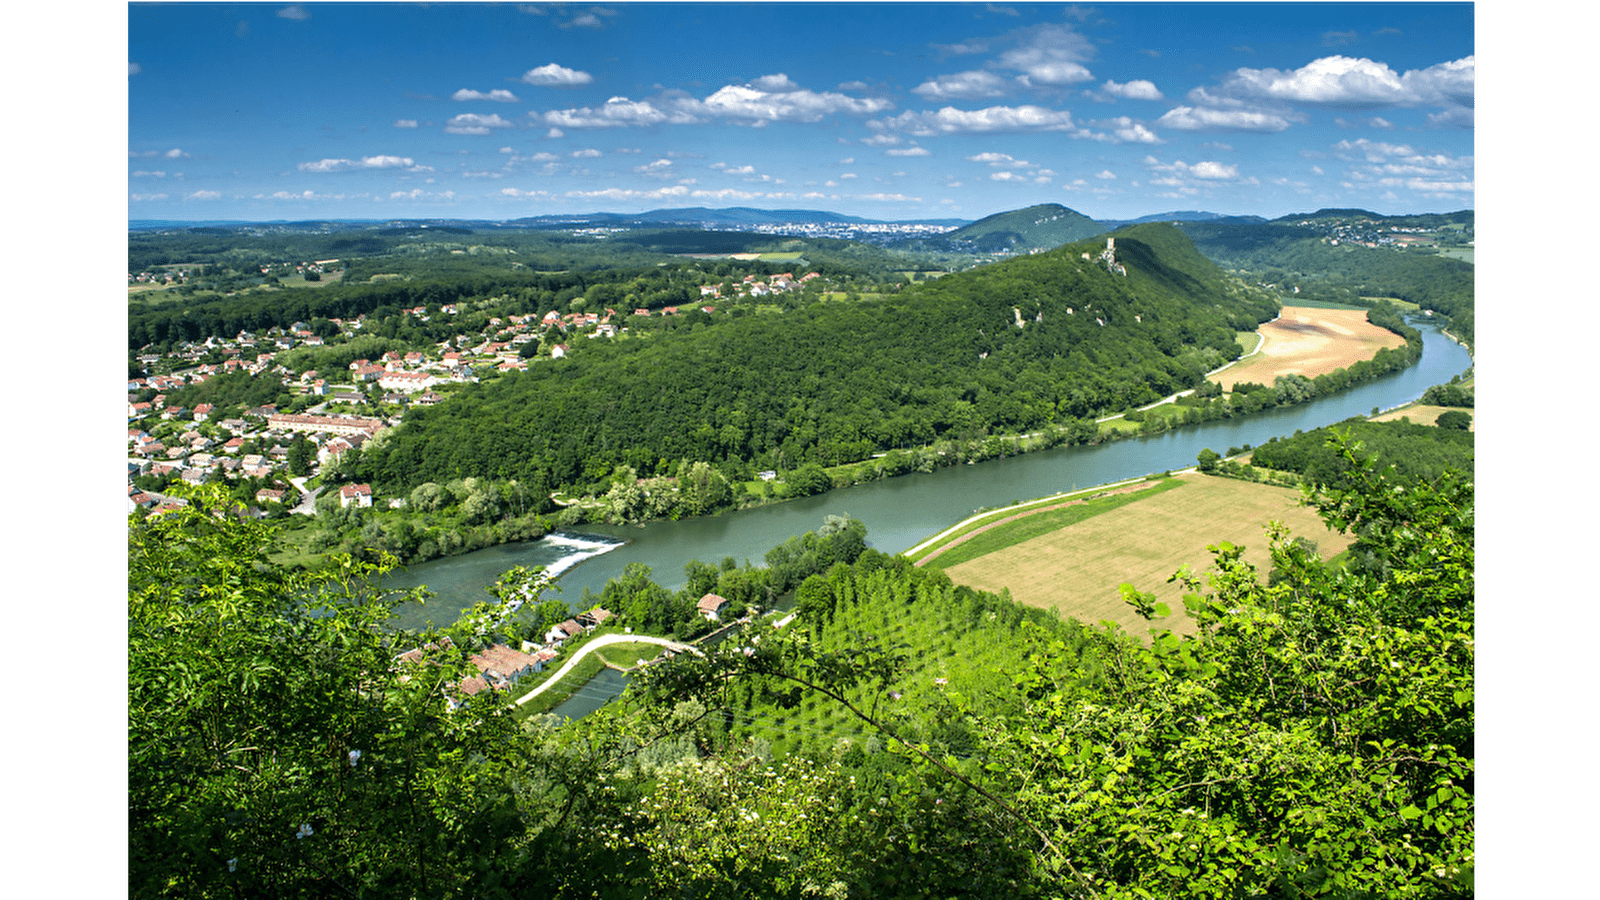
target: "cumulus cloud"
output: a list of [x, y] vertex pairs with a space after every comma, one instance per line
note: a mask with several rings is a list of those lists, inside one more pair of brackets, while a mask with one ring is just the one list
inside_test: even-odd
[[465, 88], [457, 90], [450, 99], [457, 101], [487, 101], [516, 103], [521, 101], [512, 92], [502, 89], [495, 89], [486, 93]]
[[898, 157], [921, 157], [930, 156], [932, 152], [923, 147], [914, 145], [910, 147], [885, 150], [885, 156]]
[[[799, 88], [782, 75], [765, 77], [747, 85], [726, 85], [705, 99], [702, 106], [709, 113], [735, 119], [745, 119], [760, 122], [815, 122], [834, 114], [871, 115], [893, 108], [889, 101], [877, 98], [856, 98], [833, 92], [815, 92]], [[759, 85], [781, 77], [785, 89], [780, 91], [766, 90]]]
[[1095, 138], [1115, 143], [1134, 143], [1159, 144], [1164, 142], [1149, 127], [1138, 121], [1124, 116], [1106, 120], [1091, 122], [1094, 127], [1105, 128], [1106, 132], [1090, 135]]
[[302, 6], [298, 5], [290, 5], [277, 11], [276, 16], [281, 18], [299, 21], [303, 21], [311, 18], [311, 14]]
[[464, 113], [453, 116], [444, 129], [447, 133], [471, 135], [486, 135], [491, 133], [493, 129], [513, 127], [513, 123], [495, 114], [488, 115]]
[[1152, 81], [1144, 80], [1134, 80], [1121, 84], [1108, 79], [1102, 86], [1100, 90], [1109, 95], [1126, 99], [1153, 100], [1159, 100], [1164, 99], [1162, 94]]
[[1018, 159], [1008, 154], [997, 152], [984, 152], [964, 158], [968, 161], [984, 163], [992, 167], [1001, 167], [1024, 168], [1031, 166], [1030, 162]]
[[1409, 190], [1430, 198], [1464, 199], [1475, 191], [1474, 171], [1475, 163], [1474, 157], [1455, 157], [1442, 153], [1427, 153], [1408, 145], [1363, 139], [1341, 141], [1333, 146], [1335, 156], [1352, 164], [1346, 173], [1344, 183], [1347, 187], [1377, 191]]
[[561, 87], [578, 86], [592, 83], [593, 77], [589, 73], [564, 67], [558, 64], [552, 63], [531, 69], [521, 75], [521, 81], [531, 85]]
[[1087, 38], [1067, 26], [1045, 25], [1032, 30], [1020, 45], [1000, 55], [998, 62], [1003, 67], [1021, 71], [1020, 82], [1029, 86], [1072, 84], [1092, 80], [1093, 76], [1083, 63], [1093, 58], [1094, 48]]
[[412, 119], [398, 119], [393, 123], [393, 127], [413, 129], [419, 126], [418, 120]]
[[801, 90], [800, 86], [791, 80], [784, 72], [760, 77], [751, 82], [751, 86], [759, 90], [776, 93], [783, 93]]
[[603, 156], [602, 151], [595, 148], [585, 148], [573, 151], [569, 155], [573, 158], [597, 158]]
[[1213, 186], [1222, 185], [1250, 186], [1259, 184], [1258, 179], [1240, 174], [1237, 166], [1210, 160], [1189, 164], [1180, 160], [1165, 164], [1150, 155], [1142, 161], [1152, 174], [1150, 185], [1169, 189], [1159, 195], [1177, 198], [1191, 197], [1208, 192]]
[[1032, 105], [1015, 106], [997, 106], [967, 111], [946, 106], [937, 111], [908, 112], [877, 122], [878, 127], [900, 130], [919, 136], [972, 132], [1068, 131], [1074, 127], [1071, 112]]
[[657, 159], [649, 163], [633, 168], [634, 173], [660, 178], [671, 177], [672, 173], [671, 169], [673, 162], [669, 159]]
[[164, 171], [149, 171], [141, 170], [132, 172], [130, 177], [143, 177], [164, 178], [168, 174]]
[[611, 97], [601, 106], [548, 111], [541, 116], [544, 122], [557, 128], [599, 128], [645, 126], [664, 124], [692, 124], [702, 120], [692, 112], [681, 108], [662, 109], [649, 101], [633, 101], [626, 97]]
[[1224, 78], [1218, 92], [1225, 96], [1273, 100], [1352, 109], [1392, 106], [1472, 105], [1475, 91], [1475, 57], [1471, 56], [1422, 69], [1397, 73], [1386, 64], [1369, 59], [1336, 55], [1315, 60], [1300, 69], [1290, 70], [1240, 68]]
[[993, 73], [984, 71], [969, 71], [950, 75], [941, 75], [914, 88], [912, 92], [929, 100], [976, 99], [1002, 96], [1005, 92], [1005, 81]]
[[193, 200], [216, 200], [221, 198], [221, 193], [214, 190], [197, 190], [184, 196], [184, 201]]
[[1271, 133], [1280, 132], [1290, 127], [1290, 119], [1281, 113], [1249, 109], [1222, 109], [1207, 107], [1179, 106], [1170, 110], [1157, 120], [1157, 126], [1187, 131], [1218, 130]]
[[137, 202], [144, 202], [169, 199], [167, 193], [134, 193], [130, 195], [130, 200]]

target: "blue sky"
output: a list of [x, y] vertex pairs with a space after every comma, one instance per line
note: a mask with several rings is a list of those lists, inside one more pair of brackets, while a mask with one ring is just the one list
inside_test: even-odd
[[484, 218], [697, 206], [824, 209], [878, 219], [963, 218], [1054, 201], [1104, 220], [1182, 209], [1275, 216], [1337, 205], [1400, 213], [1474, 208], [1475, 8], [1457, 3], [811, 4], [182, 4], [128, 5], [128, 216], [135, 219]]

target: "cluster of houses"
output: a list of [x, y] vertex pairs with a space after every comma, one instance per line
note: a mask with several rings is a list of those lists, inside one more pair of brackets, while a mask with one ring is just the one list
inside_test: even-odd
[[[569, 639], [589, 633], [612, 618], [612, 612], [596, 607], [552, 627], [546, 634], [542, 643], [522, 641], [518, 649], [506, 644], [494, 644], [470, 656], [468, 661], [478, 671], [454, 685], [448, 700], [451, 709], [459, 708], [469, 698], [487, 690], [505, 691], [529, 675], [541, 672], [560, 655], [563, 644]], [[447, 636], [439, 642], [407, 651], [396, 657], [399, 665], [416, 665], [425, 663], [432, 652], [453, 649], [453, 644]]]
[[[405, 407], [434, 405], [443, 399], [440, 386], [477, 381], [476, 370], [516, 371], [528, 367], [523, 352], [528, 342], [544, 339], [549, 358], [568, 356], [567, 334], [609, 338], [625, 331], [627, 318], [680, 315], [683, 310], [674, 306], [658, 310], [636, 309], [626, 316], [617, 311], [531, 314], [490, 317], [481, 335], [460, 334], [429, 351], [390, 352], [378, 359], [355, 359], [343, 373], [293, 372], [278, 360], [282, 351], [325, 344], [306, 322], [183, 344], [166, 355], [143, 350], [137, 357], [148, 375], [128, 379], [129, 475], [173, 475], [199, 483], [222, 472], [260, 477], [285, 473], [290, 445], [300, 433], [313, 439], [319, 465], [333, 461], [386, 428], [398, 425], [402, 417], [290, 414], [265, 405], [242, 417], [217, 422], [208, 403], [189, 409], [167, 402], [167, 392], [233, 372], [279, 380], [286, 390], [336, 403], [367, 404], [370, 387], [377, 386], [384, 402]], [[763, 278], [750, 274], [737, 283], [702, 285], [701, 298], [756, 297], [796, 290], [821, 276], [787, 272]], [[137, 491], [129, 480], [129, 507], [158, 508], [164, 499]], [[346, 337], [359, 333], [368, 319], [365, 315], [332, 321]], [[432, 315], [424, 305], [401, 311], [427, 322]], [[296, 264], [296, 271], [316, 271], [335, 260]], [[345, 504], [370, 505], [370, 493], [340, 499]], [[241, 448], [251, 440], [267, 448], [256, 454], [242, 455]], [[281, 501], [286, 492], [266, 489], [261, 502]], [[437, 315], [457, 316], [457, 304], [441, 306]], [[703, 304], [698, 310], [712, 315], [717, 307]], [[130, 283], [144, 277], [130, 274]]]

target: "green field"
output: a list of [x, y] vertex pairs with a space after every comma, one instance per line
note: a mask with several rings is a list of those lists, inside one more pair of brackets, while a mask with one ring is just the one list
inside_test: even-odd
[[1180, 587], [1167, 581], [1182, 565], [1202, 574], [1212, 562], [1208, 546], [1223, 541], [1246, 547], [1244, 559], [1264, 569], [1270, 561], [1265, 531], [1270, 521], [1285, 522], [1293, 534], [1314, 541], [1325, 559], [1348, 547], [1349, 537], [1330, 532], [1314, 512], [1300, 504], [1299, 490], [1187, 473], [1162, 484], [1159, 490], [1141, 492], [1053, 530], [1024, 526], [1025, 518], [999, 536], [991, 552], [944, 567], [955, 583], [987, 591], [1008, 590], [1015, 600], [1087, 622], [1113, 621], [1140, 635], [1147, 627], [1122, 600], [1118, 585], [1126, 582], [1168, 604], [1174, 616], [1161, 624], [1181, 633], [1192, 627], [1182, 609]]
[[[1005, 515], [995, 514], [970, 530], [957, 534], [940, 546], [949, 548], [935, 554], [931, 551], [922, 554], [925, 566], [938, 569], [946, 569], [1071, 525], [1158, 493], [1182, 486], [1183, 482], [1171, 478], [1129, 486], [1126, 493], [1100, 490], [1079, 497]], [[959, 543], [953, 542], [960, 537], [967, 537]]]

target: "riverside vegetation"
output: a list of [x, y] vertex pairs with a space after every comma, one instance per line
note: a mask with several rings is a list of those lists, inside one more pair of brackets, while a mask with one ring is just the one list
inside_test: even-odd
[[[704, 660], [686, 656], [653, 668], [618, 703], [563, 727], [517, 717], [506, 696], [486, 691], [449, 713], [444, 694], [465, 669], [471, 636], [425, 665], [396, 666], [396, 650], [437, 633], [398, 636], [383, 625], [398, 599], [367, 590], [369, 568], [350, 561], [315, 576], [262, 565], [273, 524], [234, 516], [203, 498], [175, 514], [129, 522], [130, 890], [141, 896], [735, 896], [1451, 896], [1473, 891], [1473, 484], [1457, 475], [1409, 480], [1342, 446], [1350, 470], [1342, 484], [1309, 495], [1327, 522], [1354, 535], [1361, 566], [1329, 566], [1285, 533], [1274, 533], [1270, 582], [1221, 544], [1209, 576], [1182, 574], [1197, 635], [1131, 635], [1058, 619], [865, 548], [799, 580], [794, 621], [780, 631], [761, 621]], [[1167, 612], [1130, 588], [1128, 600], [1153, 620]]]

